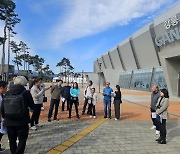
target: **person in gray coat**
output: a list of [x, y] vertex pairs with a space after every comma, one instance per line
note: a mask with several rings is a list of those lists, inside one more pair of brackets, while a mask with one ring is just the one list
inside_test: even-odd
[[157, 120], [159, 124], [160, 132], [160, 137], [155, 141], [158, 141], [159, 144], [166, 144], [166, 121], [168, 117], [168, 113], [169, 99], [169, 94], [167, 89], [162, 89], [160, 92], [160, 96], [161, 96], [158, 100], [156, 113], [157, 115]]

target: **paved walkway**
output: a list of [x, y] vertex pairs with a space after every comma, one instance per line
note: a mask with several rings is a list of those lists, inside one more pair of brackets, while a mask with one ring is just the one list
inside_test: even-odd
[[[97, 109], [97, 118], [95, 119], [90, 118], [86, 115], [82, 116], [79, 121], [75, 116], [75, 113], [73, 112], [74, 117], [69, 120], [67, 111], [62, 112], [60, 107], [59, 112], [59, 117], [60, 121], [48, 123], [47, 120], [47, 115], [49, 104], [49, 102], [44, 105], [45, 109], [41, 115], [41, 122], [44, 126], [40, 128], [36, 131], [30, 131], [25, 154], [44, 154], [46, 153], [51, 154], [62, 153], [89, 153], [136, 153], [164, 153], [179, 154], [180, 148], [180, 123], [179, 119], [180, 113], [180, 103], [179, 99], [171, 99], [170, 107], [169, 112], [172, 113], [167, 123], [167, 129], [168, 133], [166, 145], [158, 145], [155, 140], [157, 137], [154, 130], [149, 129], [152, 125], [149, 114], [149, 97], [150, 93], [146, 92], [141, 92], [129, 90], [122, 90], [123, 98], [123, 103], [121, 107], [121, 121], [108, 120], [104, 120], [103, 115], [103, 104], [101, 100], [98, 102]], [[2, 146], [8, 149], [9, 148], [8, 143], [7, 136], [3, 136]], [[81, 113], [82, 109], [83, 101], [81, 99], [79, 108]], [[3, 154], [10, 154], [9, 149]]]

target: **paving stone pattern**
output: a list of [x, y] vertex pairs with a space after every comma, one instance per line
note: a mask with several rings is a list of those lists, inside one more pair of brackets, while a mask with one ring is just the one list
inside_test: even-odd
[[167, 144], [165, 145], [160, 145], [154, 140], [158, 137], [155, 134], [155, 130], [151, 130], [150, 127], [152, 126], [151, 122], [127, 121], [129, 122], [123, 121], [116, 121], [110, 120], [105, 123], [78, 142], [74, 144], [74, 145], [64, 152], [64, 154], [70, 154], [75, 153], [79, 154], [82, 153], [86, 154], [89, 153], [93, 154], [96, 153], [119, 154], [129, 154], [127, 153], [133, 154], [160, 153], [179, 154], [180, 152], [180, 121], [169, 121], [167, 124], [168, 135], [167, 138]]
[[[94, 123], [95, 122], [81, 121], [72, 121], [70, 122], [58, 122], [44, 123], [43, 122], [44, 126], [37, 129], [39, 130], [36, 131], [30, 130], [30, 131], [27, 143], [25, 154], [44, 154], [49, 150], [68, 139], [72, 136], [76, 134], [80, 131], [84, 129], [90, 125]], [[3, 136], [2, 145], [2, 147], [4, 147], [9, 150], [9, 146], [7, 136], [5, 136], [7, 135]], [[7, 150], [3, 153], [6, 154], [10, 154], [10, 152], [11, 151]]]

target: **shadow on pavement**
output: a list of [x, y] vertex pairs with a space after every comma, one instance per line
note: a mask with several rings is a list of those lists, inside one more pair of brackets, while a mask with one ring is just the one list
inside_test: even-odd
[[122, 120], [129, 119], [133, 117], [137, 117], [141, 115], [141, 114], [130, 112], [122, 112], [120, 119]]
[[180, 136], [180, 132], [179, 129], [180, 131], [180, 126], [178, 122], [179, 121], [174, 120], [172, 121], [168, 121], [166, 125], [167, 125], [167, 134], [168, 142], [172, 141], [174, 138]]

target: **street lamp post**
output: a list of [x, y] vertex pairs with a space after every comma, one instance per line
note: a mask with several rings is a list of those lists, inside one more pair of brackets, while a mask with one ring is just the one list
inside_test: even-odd
[[102, 63], [99, 63], [99, 94], [100, 92], [100, 81], [101, 75], [100, 77], [101, 73], [101, 67]]

